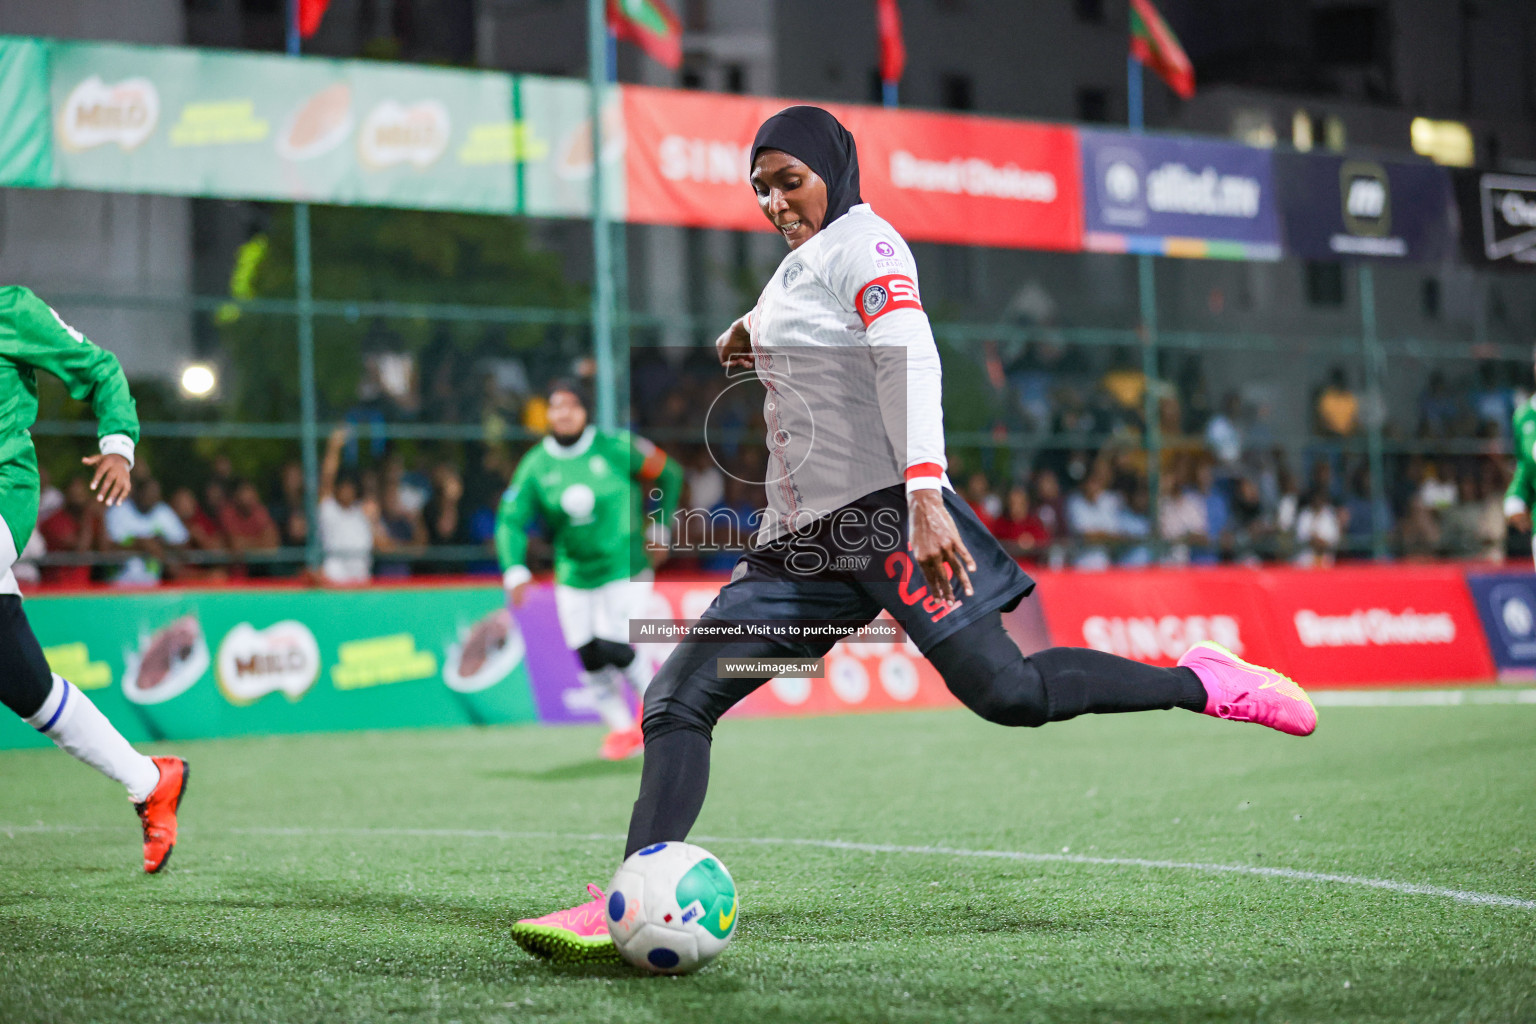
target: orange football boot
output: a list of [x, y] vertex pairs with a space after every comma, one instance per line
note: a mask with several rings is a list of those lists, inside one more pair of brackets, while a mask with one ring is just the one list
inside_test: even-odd
[[636, 724], [624, 729], [611, 731], [604, 739], [599, 752], [602, 760], [617, 761], [640, 755], [643, 751], [644, 739], [640, 725]]
[[142, 823], [144, 843], [144, 869], [146, 873], [158, 873], [168, 861], [177, 839], [177, 811], [189, 780], [190, 770], [185, 760], [173, 757], [152, 757], [160, 772], [160, 780], [147, 799], [134, 805]]

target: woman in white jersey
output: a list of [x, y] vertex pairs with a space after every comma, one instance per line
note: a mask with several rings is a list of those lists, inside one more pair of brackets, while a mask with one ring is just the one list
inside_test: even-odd
[[[1093, 650], [1054, 647], [1026, 658], [1003, 629], [1001, 613], [1016, 606], [1035, 586], [948, 485], [942, 418], [940, 361], [920, 296], [915, 261], [901, 236], [861, 200], [855, 140], [828, 111], [796, 105], [765, 121], [752, 147], [750, 179], [764, 213], [791, 248], [754, 308], [721, 335], [716, 348], [726, 372], [754, 371], [767, 390], [768, 507], [752, 546], [703, 617], [716, 628], [746, 622], [836, 623], [849, 630], [888, 610], [965, 705], [988, 721], [1011, 726], [1038, 726], [1084, 714], [1181, 708], [1306, 736], [1315, 727], [1316, 713], [1302, 689], [1278, 672], [1247, 664], [1214, 644], [1196, 644], [1174, 668], [1153, 667]], [[717, 676], [718, 659], [821, 658], [837, 637], [798, 641], [749, 637], [722, 641], [689, 639], [678, 646], [645, 693], [645, 761], [624, 855], [687, 836], [704, 802], [713, 727], [723, 713], [767, 680]], [[516, 925], [512, 935], [529, 951], [555, 960], [599, 960], [615, 956], [596, 889], [597, 900]]]

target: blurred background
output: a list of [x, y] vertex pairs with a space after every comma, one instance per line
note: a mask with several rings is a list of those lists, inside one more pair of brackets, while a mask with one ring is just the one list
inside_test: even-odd
[[[1287, 243], [1199, 259], [1086, 230], [1087, 245], [1030, 248], [932, 241], [908, 229], [944, 362], [951, 479], [1019, 557], [1054, 567], [1529, 558], [1529, 540], [1504, 526], [1511, 412], [1531, 394], [1536, 268], [1519, 246], [1488, 247], [1476, 201], [1486, 176], [1536, 175], [1536, 7], [1526, 0], [1162, 0], [1156, 6], [1193, 67], [1192, 84], [1127, 57], [1135, 7], [1120, 0], [678, 0], [648, 48], [605, 37], [594, 68], [586, 0], [332, 0], [300, 49], [309, 56], [601, 81], [711, 93], [878, 106], [1122, 130], [1139, 116], [1147, 130], [1272, 151], [1280, 202], [1351, 215], [1352, 192], [1282, 162], [1335, 153], [1359, 164], [1449, 167], [1409, 251], [1309, 250], [1275, 206]], [[633, 424], [686, 465], [685, 508], [755, 508], [762, 496], [721, 471], [688, 428], [689, 414], [725, 385], [710, 359], [713, 337], [748, 309], [785, 252], [778, 237], [706, 224], [635, 222], [594, 225], [584, 211], [523, 202], [515, 215], [368, 203], [342, 205], [81, 187], [88, 174], [62, 187], [0, 187], [0, 282], [27, 284], [125, 365], [145, 424], [138, 473], [186, 523], [190, 538], [143, 582], [299, 575], [322, 560], [313, 509], [328, 446], [356, 481], [373, 528], [376, 576], [494, 573], [493, 511], [518, 457], [544, 430], [541, 387], [555, 375], [590, 378], [610, 422]], [[295, 45], [284, 0], [135, 0], [9, 0], [0, 7], [0, 34], [278, 54]], [[47, 476], [38, 541], [28, 552], [32, 585], [111, 583], [125, 555], [83, 493], [78, 457], [93, 449], [94, 423], [48, 379], [35, 432]], [[1414, 195], [1388, 174], [1397, 229], [1414, 218]], [[677, 569], [729, 570], [729, 554], [679, 559]], [[901, 54], [879, 18], [888, 5], [899, 13]], [[582, 197], [592, 176], [591, 144], [573, 186]], [[119, 138], [102, 149], [129, 165], [133, 147]], [[622, 3], [620, 15], [644, 20], [656, 5]], [[103, 71], [105, 90], [134, 80]], [[166, 106], [161, 126], [189, 116]], [[1085, 156], [1083, 190], [1097, 187]]]

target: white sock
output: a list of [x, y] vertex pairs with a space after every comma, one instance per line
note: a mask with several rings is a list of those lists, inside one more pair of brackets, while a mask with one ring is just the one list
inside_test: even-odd
[[581, 678], [592, 693], [594, 707], [603, 722], [613, 731], [628, 729], [634, 725], [634, 719], [623, 684], [615, 670], [610, 666], [595, 672], [581, 672]]
[[51, 691], [41, 708], [26, 721], [50, 738], [63, 750], [125, 786], [135, 804], [147, 799], [159, 781], [159, 770], [150, 758], [137, 752], [112, 725], [83, 692], [54, 673]]
[[647, 662], [636, 652], [634, 659], [621, 671], [638, 696], [643, 699], [645, 692], [652, 678]]

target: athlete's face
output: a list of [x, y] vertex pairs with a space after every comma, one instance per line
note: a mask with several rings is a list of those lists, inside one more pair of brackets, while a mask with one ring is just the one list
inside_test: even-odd
[[820, 230], [826, 215], [828, 202], [826, 184], [811, 168], [791, 155], [777, 150], [765, 149], [757, 156], [750, 178], [761, 208], [765, 215], [794, 250]]
[[550, 432], [558, 439], [573, 439], [582, 433], [587, 424], [587, 413], [581, 402], [576, 396], [564, 391], [557, 391], [550, 396], [547, 417]]

